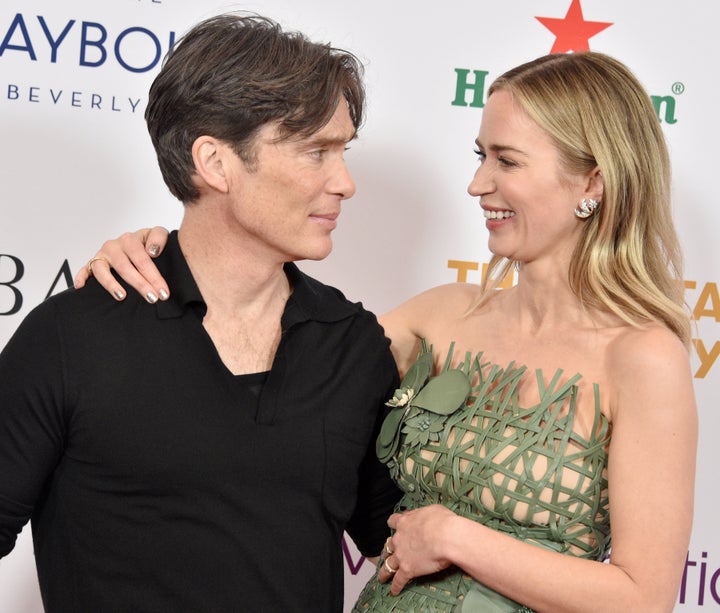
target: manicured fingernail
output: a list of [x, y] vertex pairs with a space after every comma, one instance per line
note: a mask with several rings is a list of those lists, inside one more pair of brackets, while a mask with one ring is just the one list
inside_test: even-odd
[[156, 257], [159, 253], [160, 249], [159, 245], [155, 244], [148, 246], [148, 252], [152, 257]]
[[146, 299], [149, 303], [153, 304], [157, 302], [158, 299], [156, 295], [152, 292], [148, 292], [146, 295]]
[[168, 299], [169, 297], [169, 293], [164, 289], [160, 289], [162, 290], [159, 290], [160, 299], [163, 300], [163, 301]]
[[123, 300], [125, 297], [125, 292], [121, 290], [116, 290], [114, 293], [115, 298], [118, 300]]

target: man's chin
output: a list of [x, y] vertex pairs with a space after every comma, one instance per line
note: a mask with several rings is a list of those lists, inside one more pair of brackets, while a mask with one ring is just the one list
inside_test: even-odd
[[314, 249], [308, 249], [292, 258], [293, 261], [321, 261], [327, 258], [331, 254], [333, 247], [332, 241], [328, 241], [327, 245], [319, 246]]

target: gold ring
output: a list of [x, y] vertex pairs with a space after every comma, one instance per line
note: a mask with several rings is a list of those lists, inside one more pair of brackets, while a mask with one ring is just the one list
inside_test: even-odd
[[384, 553], [388, 556], [392, 555], [393, 551], [390, 547], [390, 541], [391, 537], [387, 537], [384, 547]]
[[388, 558], [386, 558], [383, 565], [386, 570], [391, 574], [392, 574], [396, 573], [398, 569], [397, 568], [393, 568], [389, 565], [388, 560]]
[[101, 256], [99, 257], [95, 257], [90, 260], [87, 265], [87, 270], [89, 275], [92, 276], [93, 272], [92, 267], [94, 262], [99, 261], [103, 261], [107, 263], [110, 268], [110, 261], [106, 258]]

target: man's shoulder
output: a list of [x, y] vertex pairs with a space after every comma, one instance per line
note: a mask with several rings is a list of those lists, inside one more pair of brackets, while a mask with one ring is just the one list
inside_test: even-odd
[[88, 279], [84, 287], [77, 289], [71, 287], [63, 291], [48, 297], [38, 305], [38, 308], [47, 303], [49, 309], [51, 304], [57, 309], [70, 315], [92, 311], [98, 309], [103, 310], [117, 308], [122, 306], [129, 307], [136, 304], [146, 304], [142, 297], [125, 282], [113, 272], [120, 283], [126, 290], [126, 298], [119, 302], [94, 278]]
[[358, 316], [376, 321], [375, 314], [365, 308], [362, 302], [349, 300], [341, 289], [327, 284], [293, 266], [292, 280], [295, 285], [296, 297], [305, 306], [309, 306], [326, 315], [334, 315], [345, 317]]
[[147, 312], [146, 317], [154, 317], [154, 310], [140, 297], [127, 288], [127, 297], [122, 301], [117, 301], [94, 279], [90, 279], [82, 289], [69, 288], [47, 297], [32, 307], [18, 327], [18, 332], [32, 335], [33, 331], [42, 330], [48, 332], [52, 330], [65, 332], [64, 337], [71, 338], [73, 334], [86, 338], [90, 332], [102, 330], [105, 335], [122, 332], [122, 323], [137, 318], [137, 313]]
[[343, 291], [336, 287], [323, 282], [298, 269], [297, 273], [307, 285], [310, 290], [314, 293], [333, 300], [340, 304], [348, 305], [356, 310], [362, 307], [360, 303], [352, 302], [346, 297]]
[[5, 349], [23, 346], [29, 351], [37, 351], [47, 355], [54, 344], [87, 339], [101, 327], [103, 331], [103, 338], [107, 341], [107, 333], [119, 329], [113, 322], [107, 326], [104, 322], [108, 322], [107, 313], [123, 308], [92, 278], [82, 289], [69, 288], [47, 297], [32, 307], [19, 324], [6, 345]]
[[389, 340], [373, 312], [365, 308], [362, 302], [352, 301], [346, 297], [343, 291], [306, 274], [295, 268], [290, 278], [297, 284], [293, 292], [293, 300], [297, 308], [291, 318], [297, 322], [298, 310], [304, 314], [299, 317], [305, 321], [309, 320], [333, 326], [342, 337], [344, 343], [353, 342], [364, 351], [376, 351], [389, 352]]

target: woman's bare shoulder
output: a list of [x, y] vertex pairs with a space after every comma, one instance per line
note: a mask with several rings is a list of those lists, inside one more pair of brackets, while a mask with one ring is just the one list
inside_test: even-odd
[[662, 412], [659, 408], [665, 406], [673, 407], [673, 412], [685, 413], [683, 408], [690, 412], [694, 411], [693, 386], [689, 350], [671, 330], [659, 324], [650, 324], [638, 327], [628, 327], [609, 344], [606, 361], [608, 376], [614, 391], [613, 414], [616, 419], [622, 407], [632, 407], [632, 412], [638, 415], [643, 413], [643, 407], [657, 419]]
[[410, 331], [419, 337], [426, 335], [435, 327], [441, 327], [466, 316], [478, 302], [480, 295], [480, 290], [478, 286], [466, 283], [453, 283], [434, 287], [416, 295], [381, 317], [385, 325], [398, 326]]
[[464, 313], [471, 309], [480, 297], [480, 289], [477, 285], [466, 283], [451, 283], [433, 287], [409, 299], [397, 308], [407, 312], [420, 311], [424, 316], [430, 311], [434, 314], [440, 316], [444, 314], [454, 317], [459, 313]]
[[411, 298], [379, 318], [387, 336], [392, 340], [392, 349], [401, 372], [416, 357], [421, 338], [435, 338], [440, 332], [448, 329], [453, 323], [462, 318], [471, 310], [479, 298], [480, 290], [478, 286], [465, 283], [454, 283], [433, 287]]
[[622, 332], [616, 335], [614, 339], [608, 346], [608, 356], [609, 364], [615, 368], [623, 371], [654, 370], [686, 364], [689, 359], [689, 352], [677, 335], [663, 325], [653, 323], [640, 326], [624, 326]]

